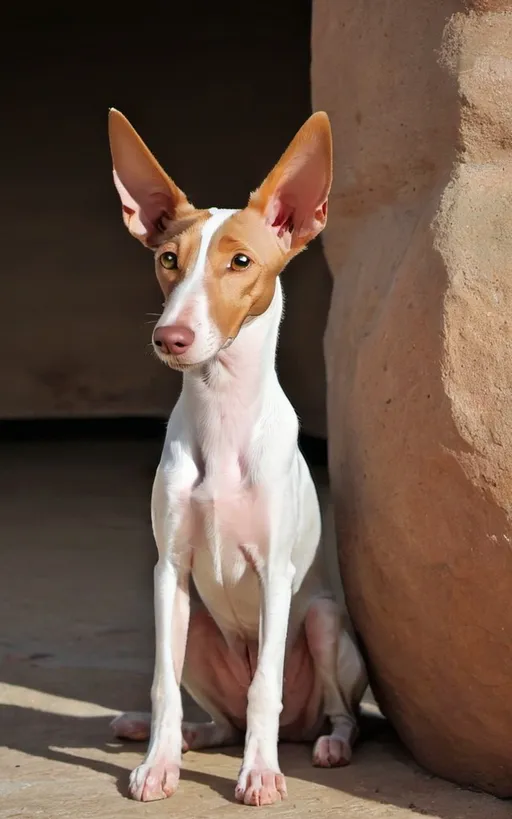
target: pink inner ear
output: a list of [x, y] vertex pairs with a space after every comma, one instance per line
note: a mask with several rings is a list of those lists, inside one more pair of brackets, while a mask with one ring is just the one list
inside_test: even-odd
[[323, 226], [327, 212], [327, 201], [325, 197], [329, 191], [324, 178], [315, 166], [293, 167], [294, 174], [289, 176], [273, 195], [266, 210], [267, 221], [276, 231], [278, 238], [282, 239], [286, 234], [290, 234], [292, 244], [300, 238], [317, 234]]
[[126, 225], [133, 234], [139, 237], [145, 237], [145, 241], [151, 241], [154, 235], [165, 230], [166, 223], [170, 217], [169, 212], [171, 208], [170, 197], [159, 191], [143, 190], [134, 191], [140, 202], [130, 193], [120, 179], [114, 168], [114, 181], [122, 202], [122, 209]]
[[167, 222], [171, 220], [171, 213], [172, 205], [169, 197], [159, 192], [155, 192], [148, 195], [141, 211], [141, 220], [147, 229], [149, 234], [155, 231], [160, 232], [164, 231], [166, 226]]
[[286, 232], [292, 233], [294, 228], [293, 219], [294, 211], [292, 207], [284, 202], [283, 200], [276, 197], [273, 206], [276, 212], [271, 223], [273, 228], [277, 228], [277, 236], [281, 239]]
[[288, 198], [285, 190], [280, 190], [273, 198], [270, 206], [267, 211], [267, 221], [276, 231], [278, 238], [281, 239], [289, 234], [293, 241], [293, 234], [296, 238], [313, 233], [317, 234], [321, 222], [325, 219], [327, 212], [327, 200], [316, 206], [312, 196], [304, 201], [294, 202], [293, 191], [288, 192]]

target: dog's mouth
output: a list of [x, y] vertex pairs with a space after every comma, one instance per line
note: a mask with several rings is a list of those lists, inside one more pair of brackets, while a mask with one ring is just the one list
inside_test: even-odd
[[195, 367], [200, 366], [200, 363], [190, 363], [185, 361], [181, 361], [179, 357], [168, 354], [164, 354], [157, 350], [154, 350], [159, 361], [171, 369], [180, 372], [184, 372], [194, 368]]
[[187, 360], [187, 353], [178, 356], [171, 353], [165, 353], [155, 345], [153, 343], [153, 350], [159, 360], [168, 367], [178, 372], [185, 372], [199, 369], [212, 362], [224, 351], [228, 349], [236, 338], [234, 337], [228, 337], [221, 346], [213, 350], [208, 354], [199, 360], [193, 361]]
[[173, 370], [179, 372], [187, 372], [200, 369], [216, 358], [221, 350], [217, 351], [211, 355], [203, 359], [196, 361], [186, 361], [181, 359], [181, 357], [170, 354], [165, 354], [155, 349], [157, 357], [164, 365]]
[[169, 368], [179, 372], [185, 372], [193, 369], [197, 367], [202, 366], [200, 364], [180, 362], [179, 360], [174, 359], [170, 360], [164, 362]]

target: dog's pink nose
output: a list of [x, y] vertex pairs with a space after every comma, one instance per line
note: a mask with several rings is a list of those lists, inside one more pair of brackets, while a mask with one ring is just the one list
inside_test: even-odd
[[190, 347], [194, 341], [195, 335], [193, 331], [187, 327], [178, 325], [162, 326], [155, 329], [153, 336], [153, 342], [163, 353], [178, 356], [184, 354]]

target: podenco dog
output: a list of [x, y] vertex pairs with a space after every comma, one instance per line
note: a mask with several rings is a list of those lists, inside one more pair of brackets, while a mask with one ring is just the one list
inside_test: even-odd
[[[271, 804], [287, 795], [278, 759], [278, 739], [314, 741], [313, 764], [328, 767], [348, 764], [356, 732], [356, 714], [367, 680], [361, 656], [343, 622], [344, 617], [321, 576], [319, 550], [322, 523], [314, 482], [298, 446], [298, 419], [279, 383], [274, 366], [283, 302], [279, 273], [324, 227], [332, 173], [331, 129], [326, 113], [316, 113], [304, 124], [277, 165], [242, 210], [196, 209], [160, 166], [121, 112], [110, 110], [109, 127], [115, 179], [128, 231], [154, 251], [157, 277], [166, 301], [153, 333], [153, 348], [162, 362], [183, 373], [182, 392], [170, 418], [152, 495], [152, 523], [159, 555], [154, 574], [156, 649], [151, 715], [126, 714], [113, 721], [117, 736], [151, 740], [145, 759], [131, 774], [130, 795], [143, 802], [173, 795], [178, 785], [182, 750], [234, 744], [245, 733], [245, 751], [234, 796], [247, 805]], [[202, 724], [182, 723], [181, 683], [212, 720]], [[190, 614], [190, 576], [203, 603]]]

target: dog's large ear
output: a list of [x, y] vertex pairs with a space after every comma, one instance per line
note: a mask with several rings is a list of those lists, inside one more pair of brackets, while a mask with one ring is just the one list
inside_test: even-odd
[[113, 166], [114, 181], [122, 203], [124, 221], [130, 233], [148, 247], [157, 246], [168, 225], [174, 221], [184, 219], [193, 214], [195, 209], [188, 201], [185, 195], [166, 174], [125, 116], [115, 109], [109, 109], [109, 135]]
[[300, 250], [324, 228], [327, 220], [327, 202], [332, 180], [332, 137], [328, 115], [323, 112], [317, 112], [310, 117], [299, 131], [277, 164], [260, 187], [250, 197], [249, 206], [258, 209], [275, 232], [284, 250]]

